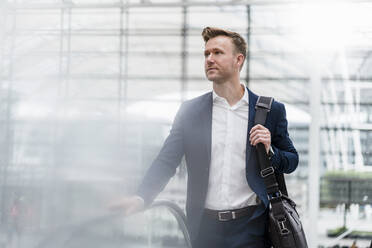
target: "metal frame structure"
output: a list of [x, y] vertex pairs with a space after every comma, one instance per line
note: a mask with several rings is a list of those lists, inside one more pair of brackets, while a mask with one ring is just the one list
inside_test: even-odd
[[[14, 181], [22, 186], [37, 180], [31, 177], [26, 180], [17, 171], [26, 168], [14, 159], [17, 145], [16, 128], [19, 124], [28, 121], [17, 119], [14, 114], [16, 101], [23, 98], [18, 96], [20, 87], [29, 85], [23, 81], [32, 82], [46, 81], [59, 87], [56, 94], [57, 102], [51, 126], [52, 141], [45, 146], [53, 146], [52, 162], [47, 164], [47, 177], [54, 178], [56, 171], [60, 166], [59, 155], [61, 134], [66, 130], [66, 122], [62, 117], [68, 115], [68, 106], [81, 102], [111, 105], [114, 110], [105, 121], [110, 125], [115, 125], [115, 154], [120, 154], [122, 146], [129, 150], [128, 139], [132, 125], [147, 127], [146, 121], [140, 123], [131, 121], [127, 112], [128, 106], [140, 102], [163, 102], [171, 104], [183, 102], [189, 98], [188, 93], [204, 78], [202, 74], [194, 73], [193, 62], [201, 56], [198, 51], [192, 49], [192, 38], [200, 36], [200, 27], [193, 26], [190, 16], [200, 8], [213, 8], [212, 13], [220, 9], [221, 13], [228, 12], [229, 7], [241, 7], [238, 12], [243, 16], [244, 23], [235, 29], [247, 37], [248, 51], [243, 80], [260, 94], [276, 94], [277, 99], [296, 106], [305, 111], [311, 112], [312, 120], [311, 125], [290, 126], [292, 132], [302, 137], [310, 133], [309, 138], [298, 143], [301, 156], [309, 158], [301, 161], [302, 172], [298, 174], [298, 178], [307, 179], [309, 185], [319, 185], [319, 176], [325, 165], [335, 169], [367, 169], [365, 157], [372, 157], [372, 150], [367, 150], [369, 139], [360, 137], [372, 129], [372, 117], [364, 123], [355, 119], [337, 119], [340, 115], [353, 113], [353, 117], [362, 116], [367, 107], [372, 114], [372, 102], [362, 95], [367, 91], [372, 89], [372, 75], [364, 70], [370, 63], [371, 52], [369, 47], [358, 48], [342, 55], [338, 63], [342, 69], [340, 73], [325, 71], [319, 66], [312, 66], [310, 70], [296, 74], [299, 55], [284, 46], [274, 47], [280, 43], [279, 37], [284, 37], [294, 31], [289, 27], [267, 27], [258, 25], [257, 12], [265, 8], [286, 6], [303, 3], [303, 1], [288, 0], [270, 1], [239, 0], [223, 1], [192, 1], [184, 0], [169, 2], [120, 0], [113, 3], [104, 4], [76, 3], [72, 1], [64, 1], [52, 3], [24, 3], [20, 1], [5, 2], [0, 10], [2, 22], [5, 28], [0, 28], [0, 74], [2, 113], [0, 133], [2, 137], [1, 150], [1, 209], [6, 209], [10, 198], [7, 186], [11, 180], [9, 171], [18, 176]], [[30, 43], [33, 39], [58, 40], [58, 48], [54, 51], [28, 51], [26, 55], [38, 62], [57, 55], [58, 66], [54, 73], [20, 73], [15, 69], [24, 57], [19, 48]], [[146, 15], [148, 10], [165, 11], [164, 15], [176, 11], [180, 16], [173, 26], [168, 24], [160, 28], [135, 27], [132, 20], [141, 14]], [[26, 13], [46, 13], [50, 11], [59, 15], [58, 27], [48, 29], [36, 28], [24, 28], [17, 22]], [[112, 28], [100, 28], [79, 26], [73, 21], [76, 16], [82, 15], [83, 10], [87, 16], [102, 11], [115, 15], [117, 25]], [[169, 73], [139, 73], [132, 68], [141, 65], [135, 58], [145, 58], [149, 60], [156, 58], [167, 58], [177, 64], [174, 74], [170, 68]], [[73, 95], [76, 81], [87, 82], [115, 83], [115, 94], [100, 96]], [[133, 87], [136, 83], [161, 85], [163, 81], [170, 83], [179, 92], [179, 97], [160, 99], [143, 93], [139, 90], [133, 92]], [[137, 38], [147, 39], [150, 37], [171, 38], [179, 38], [176, 49], [150, 50], [135, 49], [130, 39]], [[75, 36], [93, 39], [105, 37], [117, 41], [117, 49], [86, 50], [73, 48]], [[116, 61], [111, 70], [74, 73], [77, 59], [79, 67], [93, 58], [108, 58]], [[319, 195], [317, 187], [309, 192], [310, 219], [317, 219], [318, 213]], [[140, 164], [145, 168], [149, 160], [142, 158], [147, 152], [151, 154], [153, 147], [144, 147], [145, 133], [138, 134]], [[349, 71], [347, 65], [347, 58], [357, 58], [360, 62], [357, 70]], [[273, 44], [265, 44], [268, 34], [276, 37]], [[369, 1], [343, 1], [343, 3], [364, 4]], [[169, 122], [157, 121], [159, 125], [168, 128]], [[315, 242], [316, 229], [312, 232], [310, 242]], [[59, 186], [55, 185], [48, 193], [56, 192]], [[40, 70], [47, 70], [50, 64], [46, 63]], [[310, 87], [314, 97], [310, 97], [307, 91]], [[88, 116], [90, 121], [95, 122], [94, 116]], [[368, 36], [368, 28], [361, 30]], [[318, 137], [326, 137], [322, 144]], [[275, 71], [272, 75], [266, 71]], [[87, 87], [79, 90], [91, 90]], [[1, 219], [5, 218], [3, 213]]]

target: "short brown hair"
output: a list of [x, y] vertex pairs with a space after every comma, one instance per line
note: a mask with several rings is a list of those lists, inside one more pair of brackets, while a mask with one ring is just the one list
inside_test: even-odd
[[247, 45], [245, 41], [241, 35], [235, 32], [230, 31], [218, 28], [210, 27], [205, 27], [202, 32], [202, 36], [205, 42], [206, 43], [207, 43], [209, 39], [219, 36], [225, 36], [230, 37], [235, 47], [236, 52], [240, 53], [244, 55], [244, 58], [246, 58], [247, 49]]

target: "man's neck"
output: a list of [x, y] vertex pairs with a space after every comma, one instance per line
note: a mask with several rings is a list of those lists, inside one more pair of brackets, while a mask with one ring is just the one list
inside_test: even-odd
[[217, 95], [226, 99], [230, 106], [234, 105], [241, 99], [244, 94], [244, 89], [238, 80], [234, 81], [229, 81], [222, 83], [213, 83], [213, 89], [216, 93]]

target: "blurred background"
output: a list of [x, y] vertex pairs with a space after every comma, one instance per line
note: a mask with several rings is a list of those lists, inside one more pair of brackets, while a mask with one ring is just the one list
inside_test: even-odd
[[[248, 43], [248, 57], [241, 74], [241, 81], [257, 94], [271, 96], [286, 104], [290, 135], [300, 155], [299, 167], [294, 173], [286, 176], [290, 195], [296, 202], [311, 247], [369, 247], [372, 237], [372, 3], [366, 0], [322, 1], [290, 0], [199, 0], [0, 0], [0, 247], [187, 247], [182, 220], [166, 203], [129, 218], [122, 218], [108, 214], [107, 206], [113, 198], [134, 193], [145, 172], [157, 154], [171, 126], [175, 113], [182, 102], [210, 91], [213, 85], [204, 77], [202, 29], [207, 26], [226, 28], [241, 33]], [[184, 209], [187, 171], [183, 161], [178, 172], [157, 199], [165, 199]]]

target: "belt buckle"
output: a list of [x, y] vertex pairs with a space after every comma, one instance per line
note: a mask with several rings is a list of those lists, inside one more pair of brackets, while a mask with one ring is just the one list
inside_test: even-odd
[[223, 216], [224, 214], [228, 214], [232, 212], [230, 211], [224, 211], [222, 212], [218, 212], [218, 220], [221, 221], [228, 221], [232, 219], [230, 216], [229, 214], [228, 218], [224, 218]]

